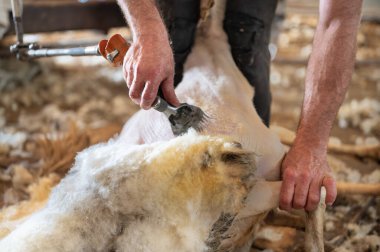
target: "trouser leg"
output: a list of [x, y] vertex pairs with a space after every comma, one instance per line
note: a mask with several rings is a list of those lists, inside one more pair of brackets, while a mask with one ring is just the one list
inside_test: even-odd
[[159, 0], [158, 2], [161, 12], [169, 33], [172, 44], [173, 54], [174, 52], [175, 68], [174, 83], [176, 87], [181, 82], [183, 75], [183, 67], [194, 43], [196, 29], [200, 13], [200, 0]]
[[277, 4], [277, 0], [228, 0], [226, 9], [226, 13], [224, 23], [224, 28], [228, 36], [232, 54], [236, 64], [248, 81], [255, 88], [255, 94], [253, 98], [253, 103], [259, 115], [267, 126], [269, 126], [270, 116], [271, 95], [269, 83], [270, 69], [270, 55], [268, 47], [270, 39], [270, 29]]

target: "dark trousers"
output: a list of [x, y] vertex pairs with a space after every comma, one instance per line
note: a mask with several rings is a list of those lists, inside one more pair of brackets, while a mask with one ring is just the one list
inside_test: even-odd
[[[227, 3], [224, 24], [224, 28], [227, 34], [232, 54], [236, 64], [248, 81], [255, 88], [255, 95], [253, 98], [253, 103], [260, 117], [267, 126], [269, 125], [270, 117], [271, 96], [269, 84], [270, 66], [270, 56], [268, 48], [270, 37], [270, 29], [277, 4], [277, 0], [228, 0]], [[175, 61], [175, 85], [178, 85], [182, 79], [183, 73], [183, 66], [191, 50], [194, 41], [197, 23], [199, 18], [200, 6], [200, 0], [157, 0], [171, 38]]]

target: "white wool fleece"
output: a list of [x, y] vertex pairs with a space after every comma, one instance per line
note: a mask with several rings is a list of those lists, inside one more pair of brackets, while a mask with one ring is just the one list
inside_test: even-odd
[[207, 242], [213, 225], [220, 216], [227, 213], [234, 217], [244, 205], [244, 201], [253, 182], [254, 166], [253, 154], [243, 150], [234, 142], [218, 137], [201, 136], [191, 133], [166, 142], [160, 142], [131, 147], [120, 141], [110, 141], [105, 144], [99, 144], [87, 149], [78, 155], [74, 166], [69, 173], [54, 190], [46, 207], [33, 215], [13, 232], [0, 241], [0, 251], [107, 251], [111, 250], [124, 251], [190, 251], [205, 251], [209, 248]]

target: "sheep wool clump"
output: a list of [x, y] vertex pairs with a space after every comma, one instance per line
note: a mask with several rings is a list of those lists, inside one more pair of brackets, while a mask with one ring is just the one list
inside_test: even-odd
[[74, 166], [69, 173], [54, 190], [45, 208], [33, 215], [13, 232], [0, 241], [0, 251], [106, 251], [110, 250], [125, 251], [211, 251], [212, 246], [217, 247], [221, 242], [219, 233], [226, 231], [236, 215], [245, 206], [244, 202], [251, 187], [255, 184], [254, 175], [255, 170], [253, 153], [243, 150], [238, 143], [219, 137], [201, 136], [193, 133], [168, 141], [131, 147], [120, 141], [112, 140], [105, 144], [99, 144], [89, 148], [78, 155]]

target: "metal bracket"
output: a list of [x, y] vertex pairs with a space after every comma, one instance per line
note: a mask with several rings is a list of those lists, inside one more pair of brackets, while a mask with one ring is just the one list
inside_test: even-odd
[[119, 53], [120, 52], [116, 49], [110, 53], [109, 52], [106, 56], [108, 61], [111, 61], [109, 62], [113, 63], [115, 58]]
[[[68, 55], [73, 56], [99, 56], [100, 54], [99, 50], [97, 45], [91, 46], [78, 47], [66, 48], [45, 48], [40, 45], [36, 43], [24, 43], [23, 38], [22, 11], [23, 12], [23, 0], [11, 0], [12, 8], [12, 12], [14, 24], [16, 31], [17, 39], [17, 43], [10, 46], [10, 52], [16, 55], [17, 59], [22, 60], [27, 60], [33, 58], [45, 57], [58, 56]], [[113, 54], [109, 57], [113, 60], [118, 54]]]

